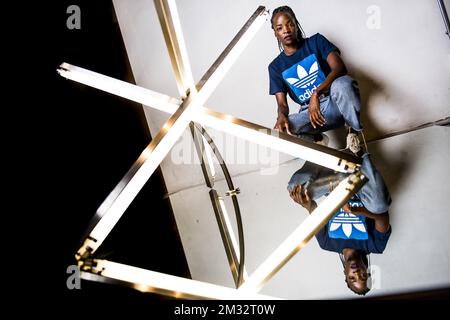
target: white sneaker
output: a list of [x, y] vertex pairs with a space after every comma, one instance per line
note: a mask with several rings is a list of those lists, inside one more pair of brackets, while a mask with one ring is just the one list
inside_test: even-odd
[[361, 149], [360, 145], [360, 141], [357, 133], [348, 133], [346, 140], [347, 145], [346, 148], [356, 155]]

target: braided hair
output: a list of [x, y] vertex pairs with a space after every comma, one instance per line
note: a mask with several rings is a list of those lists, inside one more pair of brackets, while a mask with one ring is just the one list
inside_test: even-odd
[[[304, 40], [305, 36], [304, 32], [293, 11], [289, 6], [280, 6], [273, 10], [272, 16], [271, 19], [271, 26], [273, 30], [274, 28], [274, 20], [275, 16], [279, 13], [285, 13], [289, 15], [294, 21], [298, 29], [298, 31], [296, 34], [296, 39], [299, 44], [302, 44]], [[284, 50], [282, 45], [279, 39], [277, 37], [278, 46], [281, 52]]]

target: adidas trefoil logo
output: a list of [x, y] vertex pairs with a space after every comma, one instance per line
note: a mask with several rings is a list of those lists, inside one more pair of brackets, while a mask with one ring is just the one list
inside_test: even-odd
[[356, 215], [344, 212], [339, 214], [333, 219], [331, 224], [330, 225], [330, 231], [334, 231], [341, 227], [345, 235], [349, 238], [353, 231], [353, 228], [365, 233], [366, 231], [365, 225], [362, 223]]
[[299, 64], [297, 67], [297, 74], [299, 78], [287, 78], [286, 80], [292, 85], [297, 88], [301, 87], [302, 88], [306, 88], [312, 85], [316, 80], [318, 76], [318, 63], [317, 61], [312, 64], [312, 65], [309, 70], [308, 74], [305, 69]]

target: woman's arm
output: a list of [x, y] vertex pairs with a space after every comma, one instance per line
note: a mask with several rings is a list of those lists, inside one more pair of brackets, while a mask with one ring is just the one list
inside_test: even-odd
[[274, 129], [284, 132], [286, 131], [288, 134], [292, 135], [289, 129], [288, 114], [289, 116], [289, 109], [287, 101], [286, 93], [282, 92], [277, 92], [275, 95], [278, 107], [278, 115], [276, 123], [274, 127]]
[[347, 74], [347, 69], [344, 62], [337, 51], [331, 51], [327, 57], [327, 61], [331, 69], [331, 71], [323, 82], [319, 86], [315, 92], [319, 96], [324, 92], [328, 92], [334, 80], [338, 78]]
[[366, 208], [362, 207], [351, 207], [347, 204], [342, 207], [345, 212], [350, 213], [357, 215], [365, 216], [374, 220], [375, 222], [375, 229], [381, 233], [386, 233], [389, 229], [390, 225], [388, 212], [387, 212], [380, 214], [375, 214], [367, 210]]

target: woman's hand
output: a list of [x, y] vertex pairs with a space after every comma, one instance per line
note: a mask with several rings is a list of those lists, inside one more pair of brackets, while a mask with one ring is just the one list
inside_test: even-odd
[[305, 189], [302, 193], [302, 189], [303, 190], [301, 185], [296, 185], [290, 193], [291, 198], [297, 203], [301, 205], [311, 213], [317, 206], [317, 205], [314, 200], [311, 200], [308, 193], [307, 189]]
[[347, 203], [341, 208], [347, 213], [353, 214], [356, 215], [364, 215], [364, 209], [362, 208], [356, 207], [352, 207]]
[[353, 212], [352, 212], [352, 208], [350, 207], [348, 203], [347, 203], [341, 208], [347, 213], [355, 213]]
[[314, 92], [311, 96], [309, 103], [309, 107], [308, 109], [309, 113], [309, 117], [311, 124], [315, 130], [318, 126], [323, 126], [325, 123], [325, 119], [323, 115], [320, 110], [320, 104], [319, 99], [316, 92]]
[[276, 129], [283, 132], [287, 132], [289, 135], [293, 135], [292, 134], [289, 129], [289, 125], [288, 118], [287, 116], [281, 113], [278, 116], [277, 121], [274, 127], [274, 129]]

